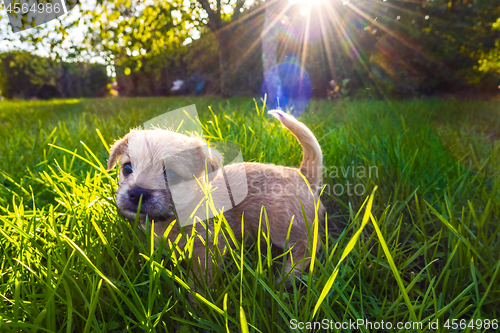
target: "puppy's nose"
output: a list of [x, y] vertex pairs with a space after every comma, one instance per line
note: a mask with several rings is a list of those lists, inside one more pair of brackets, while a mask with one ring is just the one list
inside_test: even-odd
[[142, 194], [142, 204], [143, 204], [147, 201], [150, 196], [150, 192], [147, 190], [139, 187], [135, 187], [129, 191], [129, 199], [134, 205], [138, 205], [140, 200]]

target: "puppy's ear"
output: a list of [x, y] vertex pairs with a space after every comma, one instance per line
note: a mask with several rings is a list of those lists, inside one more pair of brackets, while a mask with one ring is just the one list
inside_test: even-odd
[[207, 164], [207, 167], [211, 167], [213, 172], [219, 169], [223, 166], [223, 157], [221, 153], [217, 150], [215, 148], [211, 147], [212, 148], [208, 148], [208, 154], [205, 155]]
[[210, 173], [219, 169], [223, 166], [223, 158], [222, 154], [213, 147], [209, 148], [205, 142], [200, 140], [197, 144], [198, 146], [197, 150], [197, 155], [202, 158], [202, 168], [201, 172], [205, 171], [205, 163], [207, 166], [208, 172]]
[[128, 148], [128, 139], [129, 135], [127, 134], [126, 136], [119, 140], [117, 140], [111, 148], [110, 155], [107, 164], [107, 171], [110, 171], [115, 165], [118, 158], [127, 152]]

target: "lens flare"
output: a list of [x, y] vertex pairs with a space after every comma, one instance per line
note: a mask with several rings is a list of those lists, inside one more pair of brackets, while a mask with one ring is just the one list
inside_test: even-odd
[[262, 97], [267, 96], [267, 105], [269, 109], [280, 108], [289, 112], [295, 116], [299, 116], [306, 108], [311, 96], [311, 83], [308, 75], [301, 67], [294, 63], [287, 62], [275, 66], [265, 76], [262, 88]]

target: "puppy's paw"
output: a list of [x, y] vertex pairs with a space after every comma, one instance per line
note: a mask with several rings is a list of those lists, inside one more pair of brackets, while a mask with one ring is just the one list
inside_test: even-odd
[[291, 285], [292, 283], [292, 279], [290, 275], [289, 275], [284, 279], [281, 278], [283, 277], [278, 277], [276, 280], [276, 285], [278, 285], [282, 283], [287, 287]]

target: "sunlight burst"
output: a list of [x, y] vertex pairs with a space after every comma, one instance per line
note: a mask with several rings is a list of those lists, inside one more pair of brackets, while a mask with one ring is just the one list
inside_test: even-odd
[[320, 3], [326, 1], [324, 0], [288, 0], [289, 4], [306, 4], [311, 5]]

